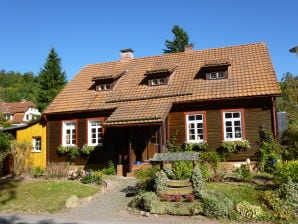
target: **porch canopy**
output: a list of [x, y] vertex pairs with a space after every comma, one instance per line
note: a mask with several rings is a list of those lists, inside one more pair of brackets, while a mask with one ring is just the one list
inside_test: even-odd
[[164, 100], [157, 99], [155, 100], [150, 100], [136, 101], [122, 102], [120, 106], [111, 114], [105, 122], [105, 126], [116, 126], [123, 125], [127, 126], [143, 124], [162, 123], [167, 116], [172, 106], [172, 103]]

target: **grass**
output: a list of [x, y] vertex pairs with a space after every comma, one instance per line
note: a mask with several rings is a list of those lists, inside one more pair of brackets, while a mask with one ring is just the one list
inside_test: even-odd
[[205, 183], [204, 188], [215, 191], [220, 192], [227, 197], [231, 199], [234, 203], [238, 203], [244, 201], [246, 201], [254, 205], [259, 205], [260, 207], [261, 203], [260, 199], [261, 197], [262, 191], [258, 189], [257, 188], [256, 186], [244, 185], [240, 185], [225, 183]]
[[75, 195], [79, 198], [87, 197], [96, 193], [100, 189], [72, 181], [22, 181], [0, 180], [0, 212], [6, 212], [35, 213], [52, 213], [56, 212], [60, 210], [64, 207], [66, 201], [71, 195]]

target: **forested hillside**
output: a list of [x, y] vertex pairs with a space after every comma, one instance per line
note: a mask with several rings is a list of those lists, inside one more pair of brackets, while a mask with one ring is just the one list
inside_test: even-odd
[[32, 73], [26, 73], [22, 74], [18, 72], [11, 71], [7, 72], [4, 70], [0, 70], [0, 101], [11, 102], [16, 102], [21, 100], [22, 99], [30, 100], [35, 103], [37, 104], [37, 94], [39, 90], [39, 83], [38, 76], [36, 76]]

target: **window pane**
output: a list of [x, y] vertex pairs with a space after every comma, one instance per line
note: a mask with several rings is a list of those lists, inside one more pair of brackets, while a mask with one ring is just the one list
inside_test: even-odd
[[233, 133], [226, 133], [226, 138], [229, 139], [233, 137], [232, 134]]
[[196, 120], [200, 120], [201, 121], [203, 117], [202, 115], [196, 115]]
[[188, 120], [191, 121], [195, 120], [195, 116], [193, 115], [188, 115]]
[[233, 114], [233, 118], [239, 118], [240, 117], [240, 113], [238, 112], [234, 112]]
[[218, 78], [223, 79], [221, 78], [225, 78], [225, 75], [223, 71], [219, 71], [218, 74]]
[[226, 130], [226, 132], [232, 132], [232, 127], [227, 127]]
[[212, 72], [210, 75], [210, 79], [217, 79], [217, 73], [216, 72]]
[[234, 125], [236, 126], [240, 126], [240, 121], [238, 120], [239, 121], [234, 121]]
[[232, 122], [230, 121], [226, 121], [226, 126], [228, 127], [232, 126]]
[[225, 118], [232, 118], [232, 113], [225, 113]]

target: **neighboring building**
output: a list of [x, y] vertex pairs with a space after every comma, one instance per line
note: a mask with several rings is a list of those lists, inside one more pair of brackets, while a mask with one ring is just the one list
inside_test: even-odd
[[111, 159], [117, 164], [127, 164], [130, 172], [137, 161], [145, 162], [151, 159], [156, 152], [166, 152], [166, 145], [170, 138], [177, 132], [177, 143], [198, 143], [204, 141], [208, 141], [208, 150], [217, 150], [223, 141], [248, 140], [253, 148], [227, 157], [231, 161], [253, 159], [258, 147], [256, 143], [259, 139], [259, 126], [265, 126], [275, 134], [277, 130], [275, 103], [275, 98], [280, 95], [280, 90], [267, 48], [265, 43], [252, 44], [195, 51], [189, 50], [181, 53], [169, 54], [134, 59], [132, 49], [121, 50], [121, 59], [118, 61], [87, 65], [74, 77], [45, 110], [44, 115], [47, 120], [47, 137], [49, 162], [66, 162], [66, 157], [59, 155], [56, 148], [60, 145], [70, 146], [77, 145], [81, 148], [84, 144], [93, 145], [104, 145], [89, 157], [76, 159], [76, 164], [102, 164]]
[[3, 130], [4, 132], [11, 133], [18, 142], [27, 142], [31, 144], [32, 144], [32, 150], [30, 156], [27, 161], [27, 168], [34, 167], [39, 167], [46, 168], [46, 127], [44, 123], [39, 118], [38, 120], [32, 121], [22, 125], [5, 128]]
[[21, 125], [27, 123], [40, 117], [42, 115], [41, 114], [34, 103], [30, 101], [23, 100], [20, 102], [0, 102], [0, 111], [10, 123], [14, 126]]

